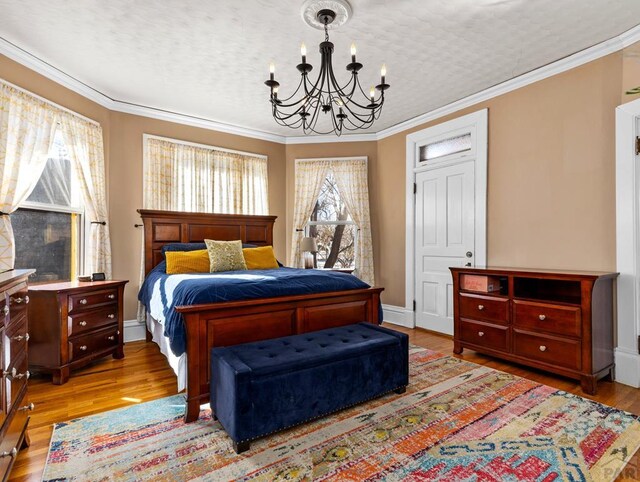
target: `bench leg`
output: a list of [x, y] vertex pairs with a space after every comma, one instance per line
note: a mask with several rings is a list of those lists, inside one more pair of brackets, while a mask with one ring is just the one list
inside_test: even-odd
[[233, 448], [236, 453], [239, 454], [248, 450], [249, 450], [250, 446], [250, 441], [238, 442], [233, 441]]
[[402, 394], [406, 392], [406, 386], [393, 390], [397, 394]]

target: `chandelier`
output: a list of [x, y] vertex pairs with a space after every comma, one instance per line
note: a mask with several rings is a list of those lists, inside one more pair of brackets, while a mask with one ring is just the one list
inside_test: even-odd
[[[300, 81], [293, 94], [286, 98], [279, 96], [280, 83], [275, 80], [275, 65], [271, 62], [269, 80], [264, 82], [270, 89], [270, 100], [273, 116], [278, 124], [295, 129], [302, 127], [304, 134], [326, 134], [333, 133], [340, 136], [344, 130], [353, 131], [370, 127], [380, 116], [385, 99], [384, 92], [391, 86], [385, 82], [386, 66], [382, 64], [380, 84], [370, 87], [368, 95], [360, 84], [359, 72], [364, 66], [356, 60], [356, 45], [351, 45], [351, 62], [346, 65], [346, 69], [350, 74], [350, 80], [341, 86], [335, 77], [332, 63], [333, 43], [329, 41], [328, 27], [336, 20], [337, 14], [335, 10], [330, 8], [321, 8], [323, 3], [344, 9], [340, 13], [340, 25], [347, 20], [351, 12], [350, 7], [346, 1], [334, 0], [330, 2], [319, 1], [307, 2], [303, 7], [303, 17], [308, 24], [317, 28], [324, 28], [325, 38], [319, 45], [321, 60], [319, 72], [315, 80], [310, 80], [309, 75], [313, 67], [307, 60], [306, 46], [302, 43], [301, 50], [302, 62], [296, 66], [301, 76]], [[328, 130], [317, 125], [321, 117], [328, 117], [330, 121]], [[315, 13], [315, 18], [311, 19], [309, 13]], [[320, 124], [326, 125], [326, 120]]]

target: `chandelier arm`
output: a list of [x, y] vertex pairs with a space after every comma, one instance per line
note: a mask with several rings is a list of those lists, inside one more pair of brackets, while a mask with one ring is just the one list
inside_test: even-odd
[[303, 82], [302, 79], [301, 79], [295, 91], [288, 97], [284, 99], [278, 99], [283, 103], [288, 101], [294, 97], [297, 94], [301, 87]]
[[308, 123], [307, 124], [307, 128], [313, 132], [315, 132], [314, 128], [317, 122], [318, 115], [319, 111], [318, 100], [317, 98], [313, 98], [310, 102], [309, 107], [311, 107], [311, 111], [310, 113], [311, 115]]
[[341, 96], [350, 97], [354, 91], [354, 87], [348, 96], [345, 92], [347, 88], [351, 83], [353, 79], [357, 74], [353, 74], [351, 79], [343, 86], [340, 86], [336, 78], [334, 73], [332, 64], [329, 65], [329, 74], [332, 82], [336, 90]]
[[[365, 114], [355, 111], [350, 105], [346, 104], [345, 107], [350, 114], [361, 122], [368, 122], [364, 120], [363, 119], [363, 115], [365, 115]], [[366, 109], [366, 114], [367, 117], [371, 117], [372, 113], [371, 109]], [[360, 107], [357, 103], [353, 102], [350, 102], [350, 104], [354, 104], [359, 106]]]

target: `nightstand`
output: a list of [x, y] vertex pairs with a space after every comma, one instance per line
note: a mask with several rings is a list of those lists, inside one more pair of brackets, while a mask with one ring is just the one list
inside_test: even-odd
[[124, 357], [123, 346], [123, 299], [124, 287], [128, 280], [81, 282], [76, 281], [33, 285], [29, 287], [30, 302], [29, 307], [30, 334], [29, 349], [29, 366], [35, 371], [51, 373], [54, 384], [61, 385], [68, 381], [71, 370], [85, 365], [96, 359], [110, 355], [117, 359]]

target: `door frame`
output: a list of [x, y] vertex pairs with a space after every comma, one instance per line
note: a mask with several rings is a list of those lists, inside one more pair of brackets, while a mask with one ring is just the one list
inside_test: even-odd
[[635, 152], [635, 140], [640, 122], [640, 99], [616, 107], [616, 258], [617, 270], [620, 274], [617, 280], [617, 308], [615, 362], [616, 381], [635, 387], [640, 387], [640, 360], [638, 335], [640, 337], [640, 277], [640, 170], [636, 166], [640, 159]]
[[[476, 267], [485, 267], [487, 260], [487, 235], [486, 230], [487, 208], [487, 176], [488, 154], [488, 108], [414, 132], [406, 136], [406, 216], [405, 249], [405, 310], [408, 327], [415, 327], [416, 314], [413, 308], [415, 297], [415, 264], [416, 260], [415, 245], [415, 204], [414, 185], [417, 171], [427, 170], [427, 167], [415, 168], [421, 146], [434, 141], [452, 131], [461, 131], [468, 130], [472, 137], [472, 151], [475, 155], [474, 165], [475, 221], [475, 242], [474, 255]], [[459, 158], [462, 163], [464, 158]]]

